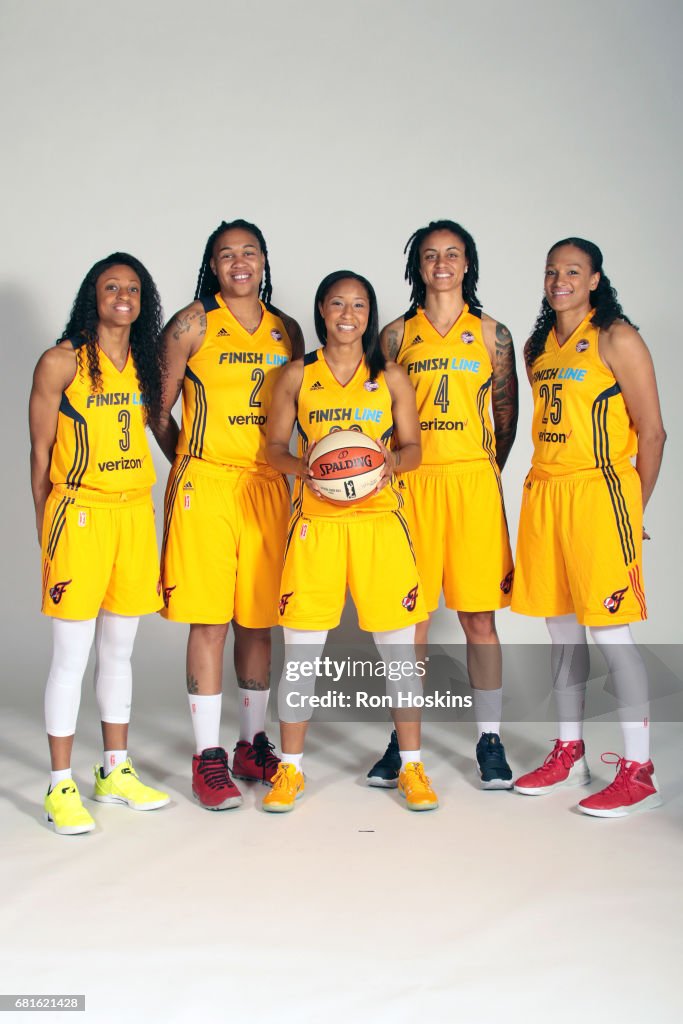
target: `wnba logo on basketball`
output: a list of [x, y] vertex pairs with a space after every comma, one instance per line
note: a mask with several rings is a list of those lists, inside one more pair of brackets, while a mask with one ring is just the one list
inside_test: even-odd
[[616, 613], [619, 609], [622, 603], [625, 594], [630, 588], [626, 587], [612, 593], [609, 597], [605, 598], [603, 602], [604, 607], [612, 614]]
[[402, 600], [402, 605], [406, 610], [411, 611], [415, 610], [418, 593], [418, 585], [415, 585]]

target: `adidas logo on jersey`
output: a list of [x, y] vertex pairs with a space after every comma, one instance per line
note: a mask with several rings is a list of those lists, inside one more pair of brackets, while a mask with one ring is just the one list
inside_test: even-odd
[[183, 490], [193, 490], [193, 486], [191, 482], [191, 481], [188, 480], [183, 486]]
[[323, 386], [319, 381], [315, 381], [309, 390], [313, 391], [317, 391], [322, 390], [325, 388]]
[[421, 336], [417, 335], [414, 339], [411, 344], [413, 346], [418, 344], [423, 343], [423, 338], [422, 340]]
[[217, 333], [216, 337], [226, 337], [230, 336], [229, 332], [224, 328], [221, 328]]

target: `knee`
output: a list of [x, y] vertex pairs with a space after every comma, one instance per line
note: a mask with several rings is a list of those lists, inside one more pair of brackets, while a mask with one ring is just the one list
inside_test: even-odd
[[458, 617], [468, 642], [475, 643], [491, 643], [497, 641], [494, 612], [459, 612]]
[[227, 636], [228, 628], [228, 624], [190, 624], [190, 642], [199, 644], [210, 647], [223, 647]]
[[236, 647], [243, 651], [247, 651], [256, 647], [270, 647], [271, 639], [271, 632], [270, 628], [253, 628], [243, 627], [233, 620], [233, 627], [235, 643]]

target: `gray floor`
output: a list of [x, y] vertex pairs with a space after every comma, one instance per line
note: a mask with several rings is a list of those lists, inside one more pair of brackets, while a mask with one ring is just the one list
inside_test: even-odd
[[[654, 725], [654, 759], [666, 802], [663, 808], [617, 821], [590, 819], [574, 812], [578, 790], [537, 799], [480, 791], [474, 774], [472, 726], [443, 722], [426, 724], [422, 749], [442, 805], [436, 813], [410, 814], [394, 792], [366, 789], [362, 776], [388, 738], [384, 724], [314, 724], [306, 756], [307, 793], [290, 816], [269, 816], [259, 811], [263, 787], [247, 785], [242, 809], [209, 814], [190, 800], [190, 729], [184, 696], [175, 680], [152, 679], [148, 666], [138, 664], [138, 687], [130, 748], [143, 777], [171, 792], [172, 806], [146, 815], [113, 805], [88, 804], [99, 826], [90, 836], [58, 837], [41, 820], [47, 766], [38, 681], [23, 690], [24, 705], [5, 710], [2, 761], [4, 896], [0, 965], [3, 992], [85, 993], [87, 1018], [98, 1022], [226, 1020], [406, 1022], [437, 1015], [459, 1022], [603, 1021], [640, 1022], [655, 1015], [659, 1024], [681, 1020], [678, 943], [681, 902], [680, 868], [683, 809], [679, 725]], [[553, 725], [513, 725], [504, 732], [509, 758], [517, 772], [538, 765], [549, 748]], [[83, 793], [90, 793], [91, 768], [100, 751], [94, 699], [85, 687], [73, 768]], [[591, 723], [585, 736], [596, 784], [612, 778], [613, 769], [600, 764], [600, 752], [621, 748], [618, 725]], [[236, 739], [233, 701], [225, 700], [223, 742], [231, 749]]]

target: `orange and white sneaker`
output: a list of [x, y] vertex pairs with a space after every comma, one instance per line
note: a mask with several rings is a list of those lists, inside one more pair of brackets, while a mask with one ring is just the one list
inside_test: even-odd
[[578, 807], [585, 814], [602, 817], [619, 817], [643, 810], [652, 809], [661, 805], [663, 801], [660, 795], [652, 761], [641, 763], [627, 760], [614, 753], [602, 754], [602, 761], [607, 764], [617, 764], [617, 772], [614, 781], [604, 789], [579, 802]]
[[406, 800], [408, 809], [415, 811], [424, 811], [438, 808], [438, 799], [431, 786], [431, 780], [426, 774], [422, 762], [408, 762], [400, 772], [398, 782], [398, 791]]
[[583, 785], [590, 782], [590, 774], [585, 756], [585, 749], [583, 741], [562, 741], [557, 739], [553, 749], [539, 768], [518, 778], [514, 784], [515, 792], [534, 796], [547, 794], [558, 788], [565, 786]]
[[304, 776], [292, 763], [281, 762], [272, 780], [271, 788], [262, 801], [263, 810], [268, 812], [283, 813], [290, 811], [294, 808], [294, 802], [302, 796], [305, 788]]

